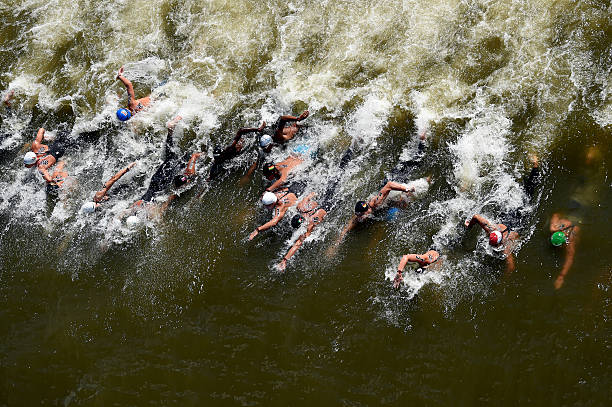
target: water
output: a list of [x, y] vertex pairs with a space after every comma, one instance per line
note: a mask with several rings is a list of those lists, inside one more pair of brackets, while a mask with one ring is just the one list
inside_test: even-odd
[[[611, 5], [605, 1], [328, 1], [324, 2], [170, 1], [4, 0], [0, 5], [0, 90], [15, 89], [13, 112], [1, 111], [0, 171], [0, 405], [299, 405], [502, 404], [609, 405], [611, 394], [611, 311], [612, 257], [606, 237], [611, 219], [612, 182], [610, 178], [612, 107], [610, 92], [612, 58]], [[182, 196], [163, 217], [132, 231], [116, 217], [146, 190], [149, 178], [160, 162], [166, 122], [179, 113], [184, 118], [175, 135], [182, 151], [204, 150], [211, 157], [214, 144], [227, 144], [237, 129], [309, 109], [308, 128], [272, 158], [279, 160], [301, 143], [317, 150], [297, 178], [308, 183], [307, 191], [322, 193], [332, 180], [339, 180], [335, 208], [280, 275], [275, 266], [298, 235], [285, 226], [247, 242], [247, 235], [270, 216], [257, 203], [264, 185], [259, 174], [247, 182], [242, 177], [255, 155], [242, 154], [218, 183], [203, 185], [210, 158], [199, 161], [200, 184]], [[410, 177], [433, 176], [430, 192], [391, 222], [373, 222], [349, 235], [332, 259], [326, 253], [349, 218], [355, 201], [375, 192], [399, 159], [415, 155], [418, 133], [428, 133], [427, 159]], [[54, 133], [60, 125], [73, 126], [73, 135], [100, 128], [100, 134], [64, 156], [76, 185], [56, 202], [47, 198], [40, 177], [22, 166], [21, 157], [41, 125]], [[502, 222], [505, 213], [521, 213], [516, 272], [506, 275], [504, 261], [488, 249], [484, 233], [465, 232], [460, 224], [475, 212]], [[575, 217], [583, 230], [574, 265], [560, 291], [552, 288], [564, 258], [548, 244], [548, 218], [558, 210]], [[426, 251], [433, 243], [444, 254], [441, 271], [408, 276], [399, 292], [390, 288], [401, 254]], [[153, 106], [124, 125], [114, 125], [114, 111], [125, 103], [125, 92], [114, 76], [123, 64], [139, 98], [152, 91]], [[102, 212], [87, 217], [77, 211], [111, 175], [134, 160], [139, 164], [111, 190], [111, 200]], [[522, 189], [531, 153], [537, 153], [545, 171], [543, 183], [532, 201]], [[357, 153], [342, 172], [337, 164], [348, 145]]]

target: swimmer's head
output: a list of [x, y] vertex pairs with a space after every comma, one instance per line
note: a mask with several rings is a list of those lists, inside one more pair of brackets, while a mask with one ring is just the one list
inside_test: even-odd
[[267, 206], [275, 204], [277, 202], [277, 198], [275, 194], [271, 192], [265, 192], [262, 197], [262, 201], [263, 205]]
[[304, 223], [305, 219], [302, 215], [298, 214], [295, 214], [291, 220], [291, 225], [292, 227], [297, 229], [298, 228]]
[[136, 228], [141, 222], [140, 218], [138, 216], [134, 215], [130, 216], [126, 219], [126, 226], [130, 228]]
[[556, 231], [558, 232], [553, 233], [550, 240], [552, 245], [557, 247], [562, 245], [566, 243], [567, 242], [567, 238], [564, 232], [560, 231]]
[[175, 188], [179, 188], [186, 184], [190, 181], [190, 177], [188, 175], [184, 174], [179, 174], [174, 177], [173, 182]]
[[24, 165], [28, 168], [30, 168], [34, 166], [37, 160], [36, 154], [35, 153], [30, 151], [31, 152], [27, 152], [24, 157]]
[[503, 236], [501, 232], [497, 231], [494, 231], [490, 233], [489, 238], [489, 244], [492, 246], [497, 246], [502, 243], [503, 237]]
[[269, 180], [276, 179], [280, 178], [280, 172], [277, 167], [273, 164], [272, 163], [268, 163], [264, 165], [263, 170], [263, 175]]
[[355, 214], [358, 216], [360, 216], [366, 213], [370, 208], [369, 204], [365, 201], [358, 201], [355, 206]]
[[266, 148], [272, 144], [272, 137], [269, 135], [263, 135], [260, 139], [260, 147], [265, 149]]
[[82, 206], [81, 211], [86, 214], [89, 214], [94, 212], [96, 208], [96, 203], [92, 201], [86, 203]]
[[122, 108], [121, 108], [117, 110], [116, 114], [117, 118], [121, 121], [126, 121], [130, 119], [131, 117], [131, 113], [128, 109]]

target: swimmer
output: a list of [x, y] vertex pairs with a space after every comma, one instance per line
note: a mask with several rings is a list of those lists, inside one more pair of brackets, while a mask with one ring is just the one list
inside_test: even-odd
[[408, 262], [412, 262], [416, 263], [421, 267], [416, 270], [417, 273], [421, 273], [428, 269], [432, 264], [437, 262], [440, 258], [440, 254], [434, 249], [430, 249], [430, 250], [423, 254], [408, 254], [403, 256], [398, 266], [397, 273], [394, 279], [393, 286], [394, 288], [398, 288], [403, 280], [403, 276], [402, 274], [405, 267]]
[[[272, 137], [273, 141], [277, 143], [282, 144], [292, 139], [302, 126], [297, 123], [305, 119], [309, 116], [309, 111], [305, 110], [301, 115], [297, 117], [288, 115], [281, 116], [272, 127], [274, 132]], [[287, 126], [288, 122], [290, 124]]]
[[510, 272], [514, 271], [515, 267], [515, 263], [512, 251], [519, 236], [517, 232], [512, 230], [504, 224], [495, 224], [480, 215], [476, 214], [470, 219], [465, 221], [465, 227], [469, 229], [473, 224], [478, 223], [481, 227], [489, 236], [489, 243], [494, 249], [502, 251], [506, 257], [507, 267], [507, 271]]
[[579, 226], [573, 224], [570, 220], [562, 218], [560, 214], [556, 213], [552, 215], [550, 222], [551, 243], [556, 247], [564, 246], [565, 256], [565, 260], [561, 271], [554, 284], [555, 289], [560, 289], [564, 283], [565, 276], [567, 275], [573, 263], [577, 244], [578, 242], [580, 230]]
[[287, 180], [288, 176], [296, 167], [304, 162], [302, 158], [296, 155], [292, 155], [284, 160], [276, 164], [269, 163], [264, 165], [263, 170], [263, 175], [270, 181], [274, 180], [273, 184], [266, 188], [266, 191], [272, 192], [284, 185]]
[[34, 141], [31, 147], [32, 151], [25, 154], [24, 159], [24, 164], [28, 169], [36, 166], [48, 185], [61, 186], [54, 180], [53, 175], [49, 174], [49, 170], [64, 154], [66, 149], [75, 143], [67, 138], [68, 132], [61, 133], [55, 141], [49, 146], [42, 144], [45, 133], [45, 128], [40, 128]]
[[131, 82], [123, 76], [124, 68], [122, 65], [117, 75], [116, 79], [120, 80], [125, 86], [128, 94], [128, 103], [127, 108], [122, 108], [117, 111], [117, 118], [122, 121], [126, 121], [130, 119], [133, 115], [141, 111], [147, 107], [151, 104], [150, 95], [140, 99], [136, 99], [133, 86]]
[[57, 196], [60, 188], [64, 185], [68, 178], [68, 173], [64, 169], [65, 161], [59, 161], [53, 169], [53, 173], [51, 175], [53, 182], [46, 185], [46, 190], [47, 194], [53, 196]]
[[108, 200], [109, 198], [107, 194], [111, 187], [132, 168], [137, 164], [134, 162], [129, 165], [118, 172], [113, 176], [105, 183], [103, 184], [103, 188], [95, 193], [92, 201], [88, 202], [83, 205], [82, 210], [85, 213], [93, 213], [96, 209], [100, 207], [102, 203]]
[[[342, 231], [336, 243], [337, 246], [343, 239], [345, 235], [359, 224], [369, 218], [371, 218], [376, 210], [383, 206], [392, 191], [397, 191], [401, 193], [399, 202], [397, 204], [400, 206], [405, 206], [407, 199], [413, 197], [417, 191], [416, 186], [412, 186], [390, 181], [385, 184], [378, 194], [367, 201], [358, 201], [355, 206], [355, 213], [347, 225]], [[428, 185], [430, 181], [430, 178], [420, 180], [424, 182]]]
[[[176, 125], [183, 117], [177, 116], [171, 122], [167, 123], [168, 132], [165, 147], [165, 157], [163, 162], [157, 169], [150, 181], [149, 187], [143, 196], [131, 206], [137, 208], [145, 206], [151, 206], [154, 197], [171, 185], [175, 188], [179, 188], [191, 182], [196, 174], [196, 160], [203, 154], [199, 152], [191, 154], [187, 153], [181, 158], [173, 151], [173, 132]], [[177, 195], [175, 194], [170, 196], [162, 208], [162, 212]], [[188, 157], [190, 157], [182, 174], [179, 172]]]
[[285, 271], [287, 262], [297, 251], [303, 244], [306, 238], [311, 235], [315, 227], [319, 225], [327, 214], [327, 211], [320, 206], [317, 202], [313, 200], [315, 193], [311, 193], [298, 203], [297, 208], [299, 213], [294, 216], [291, 221], [292, 227], [299, 228], [303, 223], [307, 223], [307, 230], [294, 243], [278, 266], [281, 271]]
[[268, 222], [256, 228], [249, 236], [249, 240], [251, 240], [257, 236], [260, 232], [271, 228], [277, 225], [284, 217], [288, 209], [296, 204], [297, 200], [297, 196], [288, 189], [290, 188], [283, 188], [273, 192], [265, 192], [262, 198], [262, 202], [266, 208], [272, 209], [273, 213], [273, 218]]
[[241, 139], [244, 134], [255, 132], [261, 133], [264, 129], [266, 125], [265, 120], [259, 128], [240, 128], [237, 132], [232, 143], [224, 149], [222, 151], [220, 148], [216, 147], [213, 153], [213, 161], [208, 180], [213, 179], [223, 171], [223, 163], [237, 156], [242, 152], [243, 146]]

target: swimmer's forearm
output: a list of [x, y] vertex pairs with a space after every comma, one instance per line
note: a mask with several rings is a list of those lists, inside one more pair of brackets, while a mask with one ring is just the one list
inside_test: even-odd
[[43, 128], [39, 128], [37, 135], [34, 142], [41, 143], [44, 137], [45, 131], [45, 129]]
[[403, 272], [404, 269], [408, 261], [408, 255], [404, 255], [401, 260], [398, 266], [397, 270], [399, 273]]

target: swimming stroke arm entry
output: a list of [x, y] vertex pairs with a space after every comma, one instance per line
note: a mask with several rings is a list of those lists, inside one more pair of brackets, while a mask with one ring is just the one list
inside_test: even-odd
[[279, 269], [283, 272], [286, 268], [287, 261], [292, 257], [303, 244], [303, 243], [308, 236], [310, 236], [316, 225], [322, 222], [323, 218], [326, 216], [327, 212], [322, 209], [318, 211], [312, 216], [319, 216], [319, 221], [315, 223], [310, 218], [309, 224], [305, 233], [300, 236], [289, 250], [279, 265]]
[[196, 160], [203, 154], [199, 152], [193, 154], [188, 162], [187, 166], [184, 172], [184, 175], [189, 176], [193, 176], [196, 172]]
[[283, 218], [288, 209], [289, 208], [284, 205], [282, 205], [279, 210], [278, 214], [277, 215], [273, 217], [273, 219], [266, 223], [258, 227], [250, 234], [249, 239], [250, 240], [257, 236], [259, 232], [269, 229], [277, 225]]
[[375, 208], [381, 205], [385, 200], [388, 196], [390, 192], [394, 190], [409, 193], [413, 192], [415, 188], [409, 188], [401, 184], [394, 182], [390, 181], [380, 190], [379, 194], [370, 200], [369, 204], [371, 208]]
[[38, 131], [35, 140], [32, 144], [32, 148], [31, 146], [33, 152], [38, 153], [38, 149], [40, 148], [42, 140], [43, 140], [45, 132], [45, 129], [41, 127]]
[[125, 68], [121, 67], [116, 78], [117, 79], [121, 81], [124, 85], [125, 86], [128, 93], [128, 106], [130, 110], [134, 109], [136, 102], [136, 100], [134, 90], [132, 83], [128, 79], [123, 76], [124, 69]]
[[134, 162], [129, 165], [118, 172], [113, 176], [104, 184], [103, 188], [96, 193], [93, 200], [96, 204], [103, 200], [107, 200], [108, 198], [106, 195], [108, 191], [113, 185], [116, 182], [136, 164], [136, 162]]
[[573, 235], [570, 240], [569, 240], [565, 249], [565, 260], [561, 271], [554, 284], [555, 289], [559, 289], [563, 286], [565, 276], [567, 275], [573, 263], [576, 250], [576, 244], [578, 243], [580, 227], [574, 225], [573, 231]]
[[260, 127], [256, 128], [242, 128], [238, 130], [232, 144], [234, 146], [236, 145], [243, 135], [248, 133], [255, 132], [262, 132], [266, 125], [266, 124], [265, 120]]
[[277, 189], [281, 186], [283, 185], [287, 178], [287, 172], [283, 171], [285, 172], [282, 172], [280, 178], [277, 180], [265, 190], [271, 192]]
[[403, 276], [402, 274], [405, 267], [409, 260], [410, 262], [410, 256], [412, 255], [404, 255], [401, 260], [398, 266], [396, 275], [393, 282], [393, 286], [394, 288], [398, 288], [400, 284], [403, 280]]
[[465, 226], [469, 229], [473, 224], [477, 223], [484, 230], [488, 233], [490, 233], [496, 230], [496, 228], [492, 225], [490, 221], [480, 215], [476, 214], [470, 219], [470, 220], [465, 222]]

